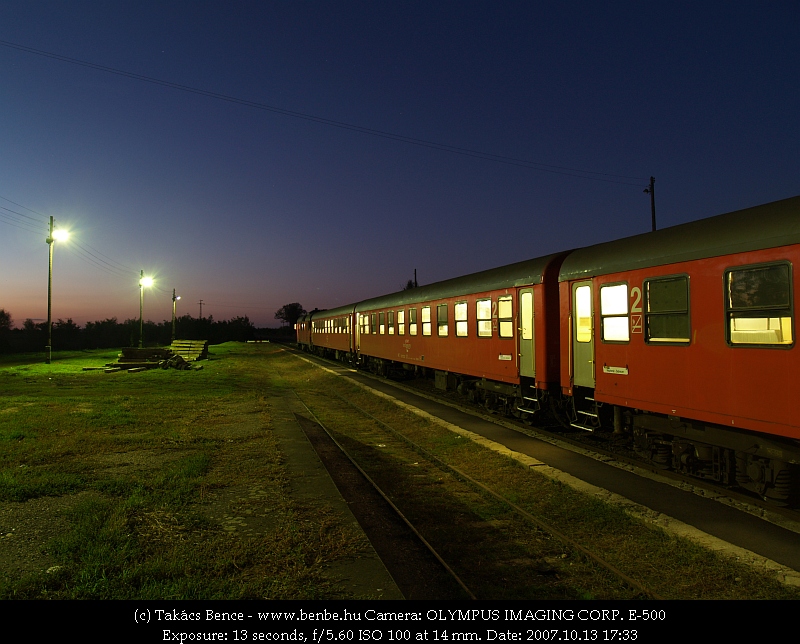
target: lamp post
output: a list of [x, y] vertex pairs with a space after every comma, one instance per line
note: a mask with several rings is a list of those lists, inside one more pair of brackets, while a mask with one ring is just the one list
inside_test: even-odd
[[176, 334], [176, 301], [181, 299], [181, 297], [176, 295], [175, 289], [173, 289], [172, 302], [172, 334], [171, 339], [174, 343]]
[[68, 232], [64, 230], [54, 230], [54, 218], [50, 215], [49, 226], [49, 234], [46, 240], [49, 248], [48, 271], [48, 319], [47, 323], [48, 333], [48, 337], [46, 349], [46, 364], [51, 364], [52, 342], [52, 277], [53, 255], [53, 242], [57, 240], [62, 241], [66, 240], [68, 236]]
[[142, 269], [140, 272], [140, 279], [139, 283], [140, 289], [140, 323], [139, 348], [143, 348], [143, 288], [152, 286], [153, 282], [153, 279], [149, 277], [145, 277]]

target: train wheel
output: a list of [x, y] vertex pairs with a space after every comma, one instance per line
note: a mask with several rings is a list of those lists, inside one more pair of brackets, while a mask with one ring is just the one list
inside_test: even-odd
[[760, 496], [764, 499], [781, 506], [796, 505], [798, 500], [800, 473], [797, 467], [784, 462], [772, 459], [760, 458], [741, 452], [736, 452], [736, 481], [739, 486]]

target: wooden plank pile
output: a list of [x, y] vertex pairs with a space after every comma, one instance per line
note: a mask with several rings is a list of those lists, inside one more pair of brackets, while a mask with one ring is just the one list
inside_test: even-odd
[[155, 368], [173, 368], [181, 370], [196, 369], [202, 369], [202, 366], [194, 368], [191, 362], [208, 358], [208, 341], [193, 341], [175, 340], [170, 348], [139, 348], [131, 347], [122, 349], [117, 362], [106, 364], [104, 370], [108, 373], [120, 371], [137, 372]]
[[119, 367], [120, 369], [129, 370], [135, 369], [140, 370], [159, 367], [162, 362], [170, 357], [171, 353], [169, 349], [159, 348], [141, 348], [129, 347], [122, 349], [118, 357], [117, 363], [110, 363], [107, 367]]
[[174, 340], [170, 346], [170, 350], [184, 359], [189, 362], [206, 359], [208, 358], [208, 341], [202, 340]]

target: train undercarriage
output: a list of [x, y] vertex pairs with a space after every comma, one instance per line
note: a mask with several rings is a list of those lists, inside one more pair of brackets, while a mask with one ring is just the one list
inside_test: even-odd
[[609, 433], [629, 442], [637, 455], [659, 469], [672, 470], [689, 476], [714, 482], [730, 488], [741, 488], [777, 505], [796, 507], [800, 504], [800, 442], [743, 430], [733, 430], [720, 426], [674, 416], [670, 416], [594, 402], [592, 390], [578, 391], [565, 406], [571, 411], [569, 424], [573, 427], [600, 433]]

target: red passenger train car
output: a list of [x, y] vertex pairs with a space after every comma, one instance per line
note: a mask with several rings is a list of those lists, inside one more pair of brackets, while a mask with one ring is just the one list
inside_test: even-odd
[[561, 253], [485, 271], [361, 302], [356, 305], [355, 350], [357, 362], [381, 373], [396, 367], [406, 370], [432, 370], [455, 386], [492, 407], [501, 406], [510, 413], [532, 413], [538, 409], [541, 393], [557, 386], [559, 373], [557, 336], [558, 312], [556, 299], [558, 270], [565, 254]]
[[797, 484], [795, 469], [790, 464], [800, 462], [800, 417], [796, 414], [794, 393], [800, 388], [800, 362], [795, 344], [794, 301], [800, 296], [792, 268], [800, 263], [800, 198], [794, 198], [573, 251], [563, 263], [560, 273], [562, 392], [569, 400], [572, 424], [593, 431], [606, 422], [618, 432], [631, 433], [637, 450], [655, 463], [728, 484], [735, 484], [779, 500], [788, 500]]
[[799, 295], [792, 268], [800, 262], [800, 196], [650, 233], [517, 263], [308, 315], [298, 323], [298, 343], [309, 350], [339, 358], [381, 374], [435, 373], [438, 387], [454, 388], [493, 409], [525, 418], [549, 409], [566, 425], [631, 441], [637, 451], [657, 465], [744, 488], [782, 503], [798, 504], [800, 489], [800, 422], [793, 412], [794, 396], [800, 382], [800, 360], [795, 341], [794, 301]]
[[[302, 329], [298, 329], [298, 343], [312, 349], [319, 354], [339, 360], [352, 361], [353, 343], [353, 316], [354, 304], [333, 309], [318, 311], [313, 311], [302, 318], [298, 323], [305, 325]], [[302, 341], [300, 337], [300, 331], [304, 334]]]

